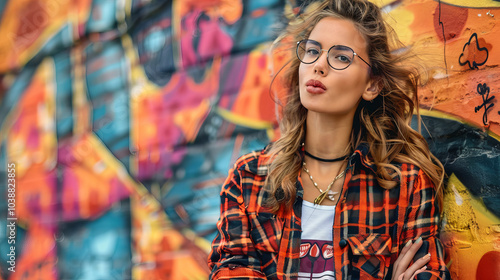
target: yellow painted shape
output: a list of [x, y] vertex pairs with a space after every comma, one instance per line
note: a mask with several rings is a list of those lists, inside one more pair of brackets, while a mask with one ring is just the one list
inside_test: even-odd
[[473, 196], [458, 178], [453, 173], [449, 178], [448, 186], [445, 190], [444, 199], [444, 206], [443, 213], [445, 225], [442, 229], [440, 239], [448, 246], [452, 247], [448, 249], [452, 262], [450, 271], [455, 278], [458, 274], [461, 279], [475, 279], [475, 272], [478, 264], [483, 255], [490, 251], [500, 250], [498, 242], [500, 239], [500, 218], [496, 216], [487, 209], [482, 201], [478, 198]]
[[72, 98], [73, 112], [73, 131], [74, 137], [79, 137], [92, 130], [91, 116], [92, 106], [88, 100], [87, 95], [85, 62], [81, 53], [84, 53], [84, 46], [80, 45], [76, 45], [72, 51], [72, 58], [73, 66], [72, 68], [74, 80], [72, 84], [73, 92]]
[[491, 0], [441, 0], [441, 3], [444, 3], [456, 6], [458, 6], [470, 8], [489, 8], [500, 7], [500, 2]]
[[[203, 251], [208, 252], [210, 244], [203, 243], [203, 238], [197, 237], [195, 234], [188, 230], [182, 233], [175, 229], [168, 218], [157, 199], [149, 193], [141, 195], [131, 195], [132, 230], [134, 263], [133, 262], [132, 273], [133, 279], [161, 279], [167, 273], [169, 279], [207, 279], [208, 275], [208, 270], [204, 260], [202, 266], [200, 263], [200, 256], [195, 256], [195, 252], [188, 248], [185, 248], [186, 240], [193, 243]], [[145, 265], [143, 264], [154, 263], [154, 266]], [[202, 256], [201, 258], [205, 260], [207, 256]], [[189, 266], [188, 270], [184, 269]]]
[[[127, 34], [121, 36], [123, 49], [130, 64], [129, 79], [131, 87], [130, 108], [131, 119], [130, 136], [131, 143], [130, 146], [131, 150], [136, 151], [140, 150], [141, 140], [144, 142], [156, 136], [156, 122], [141, 105], [143, 104], [143, 100], [150, 98], [159, 98], [161, 88], [150, 81], [146, 74], [144, 69], [140, 63], [136, 48], [135, 48], [131, 37]], [[130, 156], [130, 171], [132, 175], [137, 175], [139, 167], [139, 159], [136, 152]], [[126, 9], [126, 14], [130, 15], [132, 1], [128, 0], [125, 5]], [[173, 75], [171, 82], [176, 83], [178, 75]], [[143, 133], [146, 128], [146, 135]], [[147, 126], [143, 127], [145, 123]]]
[[246, 118], [242, 116], [232, 113], [232, 112], [222, 108], [216, 108], [216, 111], [225, 119], [233, 123], [255, 129], [267, 129], [272, 127], [271, 123], [270, 123], [266, 121], [256, 121], [252, 119]]
[[369, 1], [375, 4], [379, 7], [381, 7], [385, 6], [394, 2], [396, 2], [396, 0], [371, 0]]
[[274, 135], [274, 131], [272, 125], [272, 123], [265, 121], [259, 121], [251, 119], [235, 114], [230, 111], [220, 108], [216, 108], [216, 111], [225, 119], [235, 124], [255, 129], [259, 130], [260, 129], [267, 129], [268, 138], [273, 139]]
[[414, 13], [402, 6], [400, 6], [395, 9], [390, 11], [386, 17], [386, 19], [391, 26], [393, 27], [399, 38], [405, 45], [410, 45], [413, 36], [412, 29], [410, 28], [415, 18]]
[[[134, 239], [133, 248], [138, 263], [149, 262], [155, 262], [155, 255], [160, 254], [162, 250], [161, 245], [162, 239], [165, 238], [165, 233], [167, 226], [167, 218], [164, 212], [161, 208], [157, 200], [152, 197], [150, 193], [148, 193], [141, 196], [137, 195], [133, 195], [130, 197], [131, 207], [133, 239]], [[172, 243], [181, 243], [182, 240], [175, 235], [170, 235], [169, 238], [173, 238]]]

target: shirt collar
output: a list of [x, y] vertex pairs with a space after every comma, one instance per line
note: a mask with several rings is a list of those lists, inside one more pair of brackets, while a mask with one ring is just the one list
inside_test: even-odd
[[349, 159], [349, 164], [350, 168], [355, 169], [356, 167], [360, 167], [360, 165], [361, 165], [371, 170], [375, 173], [376, 173], [376, 169], [377, 169], [375, 164], [369, 153], [369, 144], [365, 142], [366, 143], [361, 143], [356, 149]]
[[[362, 166], [371, 170], [376, 174], [376, 166], [374, 162], [369, 153], [369, 143], [361, 143], [349, 158], [349, 168], [353, 169], [358, 168]], [[248, 161], [244, 166], [244, 170], [250, 173], [260, 176], [267, 176], [269, 172], [269, 168], [271, 160], [271, 156], [267, 153], [269, 145], [260, 152], [255, 152], [256, 154], [253, 160]], [[304, 149], [302, 145], [298, 151], [303, 159], [304, 156]]]

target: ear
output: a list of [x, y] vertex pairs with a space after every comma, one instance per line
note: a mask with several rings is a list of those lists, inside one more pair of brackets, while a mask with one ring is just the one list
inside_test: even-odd
[[377, 79], [376, 78], [372, 78], [368, 83], [362, 97], [365, 101], [371, 101], [377, 97], [380, 91], [380, 81]]

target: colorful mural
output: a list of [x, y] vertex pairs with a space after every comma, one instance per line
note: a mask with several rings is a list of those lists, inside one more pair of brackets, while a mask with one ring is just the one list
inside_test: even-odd
[[[0, 279], [207, 279], [206, 259], [218, 216], [220, 187], [230, 167], [239, 155], [262, 147], [277, 137], [276, 106], [273, 100], [276, 89], [269, 90], [273, 76], [286, 59], [285, 54], [269, 55], [270, 46], [279, 31], [303, 3], [298, 0], [215, 0], [197, 1], [123, 0], [18, 0], [0, 2], [0, 140]], [[441, 235], [448, 253], [448, 264], [454, 279], [500, 279], [500, 107], [498, 103], [500, 84], [500, 58], [495, 47], [500, 46], [499, 30], [500, 2], [496, 0], [372, 0], [384, 9], [388, 20], [404, 43], [413, 47], [429, 70], [427, 83], [421, 90], [423, 132], [433, 151], [445, 165], [447, 177]]]

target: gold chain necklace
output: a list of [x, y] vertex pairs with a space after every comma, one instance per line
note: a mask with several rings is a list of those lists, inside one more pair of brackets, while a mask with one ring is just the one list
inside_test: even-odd
[[306, 162], [304, 160], [303, 163], [303, 170], [308, 174], [310, 179], [313, 184], [318, 190], [321, 194], [319, 196], [315, 198], [314, 203], [320, 205], [326, 196], [329, 200], [334, 201], [334, 195], [339, 193], [337, 192], [332, 192], [331, 189], [334, 183], [344, 175], [347, 169], [345, 169], [333, 179], [333, 180], [328, 186], [326, 190], [326, 191], [321, 190], [316, 182], [314, 181], [312, 176], [306, 166]]

